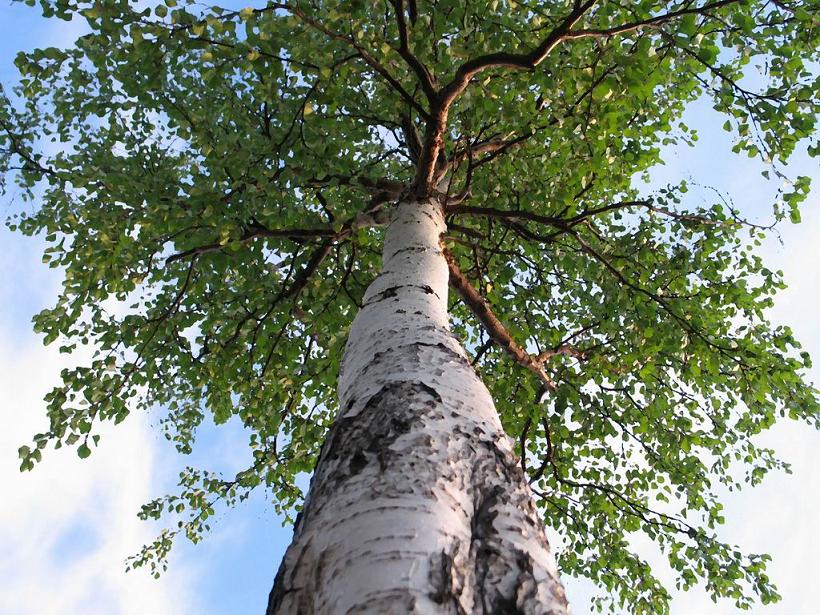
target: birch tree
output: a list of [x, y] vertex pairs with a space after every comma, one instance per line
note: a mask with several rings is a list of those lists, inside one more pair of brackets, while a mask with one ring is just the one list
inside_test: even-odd
[[[34, 317], [34, 328], [64, 353], [93, 344], [94, 360], [62, 373], [62, 383], [45, 398], [49, 427], [20, 449], [21, 469], [30, 471], [49, 447], [73, 446], [81, 458], [94, 453], [100, 424], [141, 411], [159, 414], [165, 435], [183, 455], [191, 452], [206, 416], [221, 424], [238, 415], [248, 432], [251, 464], [233, 477], [189, 467], [179, 476], [179, 490], [145, 504], [139, 515], [167, 521], [167, 529], [128, 563], [160, 574], [175, 538], [202, 539], [215, 512], [263, 488], [278, 511], [296, 518], [294, 537], [273, 584], [267, 613], [568, 613], [560, 576], [586, 576], [603, 589], [597, 606], [651, 614], [668, 613], [669, 591], [633, 546], [637, 534], [652, 538], [677, 574], [677, 583], [747, 607], [779, 598], [766, 573], [767, 555], [749, 554], [720, 540], [721, 490], [753, 484], [785, 464], [753, 438], [783, 416], [818, 426], [818, 393], [801, 375], [811, 361], [786, 327], [770, 325], [764, 313], [783, 280], [755, 252], [770, 223], [753, 223], [726, 198], [691, 198], [686, 181], [650, 193], [638, 179], [661, 161], [661, 146], [698, 138], [681, 117], [690, 102], [706, 96], [734, 138], [734, 153], [760, 158], [762, 173], [782, 185], [770, 222], [797, 221], [810, 180], [782, 174], [785, 161], [812, 136], [817, 113], [817, 7], [795, 0], [573, 0], [301, 1], [219, 7], [178, 0], [138, 5], [121, 0], [38, 0], [45, 17], [86, 22], [88, 30], [70, 49], [43, 48], [17, 56], [20, 79], [0, 103], [0, 144], [6, 192], [33, 203], [8, 224], [49, 242], [42, 260], [66, 275], [57, 303]], [[304, 500], [296, 478], [314, 472]], [[561, 552], [552, 553], [547, 537], [561, 537]]]

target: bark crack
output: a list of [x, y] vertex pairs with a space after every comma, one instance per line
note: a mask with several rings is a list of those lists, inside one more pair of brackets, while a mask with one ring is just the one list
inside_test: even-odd
[[423, 246], [410, 246], [408, 247], [400, 248], [395, 251], [387, 257], [386, 256], [385, 261], [389, 261], [393, 259], [400, 254], [407, 253], [412, 253], [419, 254], [423, 253], [430, 252], [437, 255], [441, 253], [440, 249]]
[[377, 293], [372, 297], [363, 303], [363, 307], [366, 307], [387, 299], [395, 298], [399, 295], [399, 291], [403, 289], [416, 289], [421, 290], [426, 294], [431, 294], [440, 299], [435, 291], [428, 285], [402, 284], [389, 287]]

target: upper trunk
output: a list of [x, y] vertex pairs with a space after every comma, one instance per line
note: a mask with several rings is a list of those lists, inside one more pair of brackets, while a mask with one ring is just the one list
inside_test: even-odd
[[382, 272], [366, 291], [363, 307], [352, 324], [339, 379], [340, 411], [318, 461], [305, 505], [296, 523], [293, 541], [280, 566], [268, 605], [268, 614], [373, 613], [488, 613], [564, 614], [569, 611], [550, 550], [524, 477], [487, 390], [473, 370], [462, 347], [449, 330], [447, 310], [448, 268], [439, 243], [445, 224], [439, 203], [432, 200], [399, 204], [386, 234]]

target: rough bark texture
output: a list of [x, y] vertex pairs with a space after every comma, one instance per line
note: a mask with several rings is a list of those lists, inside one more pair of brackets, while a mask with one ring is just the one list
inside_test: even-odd
[[468, 362], [463, 348], [449, 331], [447, 312], [448, 268], [438, 241], [445, 228], [440, 206], [434, 201], [400, 203], [386, 234], [383, 270], [367, 291], [362, 309], [352, 326], [339, 380], [340, 412], [321, 453], [305, 506], [297, 521], [293, 541], [282, 562], [269, 598], [267, 614], [458, 613], [561, 615], [569, 612], [549, 546], [509, 438], [505, 435], [488, 392]]

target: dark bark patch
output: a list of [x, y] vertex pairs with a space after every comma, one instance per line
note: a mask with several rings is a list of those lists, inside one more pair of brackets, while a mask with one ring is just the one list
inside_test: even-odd
[[442, 342], [439, 342], [434, 344], [423, 342], [415, 342], [415, 346], [420, 346], [434, 348], [438, 349], [452, 358], [456, 362], [470, 365], [466, 358]]
[[499, 595], [494, 602], [488, 615], [525, 615], [524, 611], [518, 607], [515, 597], [508, 597]]
[[381, 301], [392, 298], [396, 298], [401, 289], [417, 289], [422, 291], [426, 294], [431, 294], [436, 295], [435, 291], [428, 285], [423, 285], [408, 284], [389, 287], [376, 294], [363, 304], [365, 307]]
[[500, 495], [503, 490], [500, 485], [494, 485], [485, 493], [480, 493], [475, 505], [474, 512], [471, 522], [471, 541], [473, 542], [488, 538], [494, 533], [493, 522], [498, 513], [492, 510], [497, 503]]
[[421, 253], [426, 252], [434, 249], [436, 254], [440, 254], [440, 250], [424, 246], [408, 246], [397, 250], [387, 257], [385, 260], [391, 260], [398, 255], [405, 252], [412, 253]]
[[443, 401], [436, 390], [422, 382], [414, 381], [389, 383], [370, 398], [359, 413], [351, 417], [343, 417], [338, 420], [328, 437], [323, 464], [329, 470], [320, 480], [335, 482], [347, 479], [360, 473], [373, 461], [377, 461], [381, 472], [388, 468], [392, 457], [391, 446], [399, 437], [410, 432], [414, 422], [420, 420], [419, 412], [424, 408], [434, 407]]
[[360, 451], [356, 451], [353, 455], [350, 460], [349, 467], [350, 474], [353, 475], [358, 474], [367, 464], [367, 457]]
[[444, 604], [452, 599], [453, 579], [452, 580], [453, 564], [453, 559], [444, 549], [439, 553], [434, 553], [430, 559], [430, 566], [429, 579], [431, 588], [430, 597], [436, 604]]
[[419, 381], [414, 384], [422, 391], [426, 393], [436, 401], [436, 402], [441, 403], [442, 399], [439, 393], [433, 388], [423, 382]]

